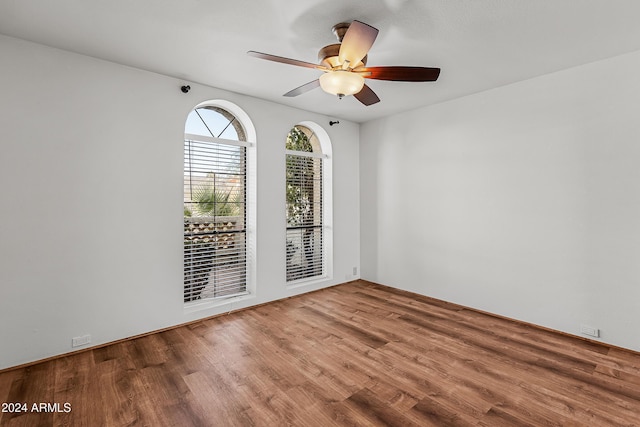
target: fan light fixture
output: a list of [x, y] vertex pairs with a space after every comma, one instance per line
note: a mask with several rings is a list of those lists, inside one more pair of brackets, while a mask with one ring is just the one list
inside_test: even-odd
[[341, 98], [346, 95], [352, 95], [360, 92], [364, 85], [364, 77], [357, 73], [344, 70], [336, 70], [327, 72], [320, 76], [319, 80], [321, 88], [326, 92], [337, 96]]

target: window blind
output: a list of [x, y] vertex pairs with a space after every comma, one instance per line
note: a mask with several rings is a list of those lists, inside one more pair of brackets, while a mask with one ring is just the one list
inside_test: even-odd
[[288, 282], [324, 275], [323, 235], [322, 176], [323, 170], [322, 155], [310, 152], [310, 153], [287, 150], [286, 159], [287, 222], [286, 239], [286, 276]]
[[184, 300], [188, 302], [200, 299], [229, 297], [245, 293], [247, 288], [246, 171], [246, 142], [186, 134], [184, 145]]

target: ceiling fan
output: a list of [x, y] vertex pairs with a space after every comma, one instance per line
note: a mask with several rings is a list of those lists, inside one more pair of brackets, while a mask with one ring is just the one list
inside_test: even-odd
[[359, 21], [355, 20], [350, 23], [340, 23], [331, 28], [340, 43], [324, 46], [318, 53], [318, 64], [278, 56], [254, 51], [247, 52], [250, 56], [281, 63], [320, 70], [324, 73], [317, 79], [289, 91], [283, 96], [292, 97], [300, 95], [320, 86], [326, 92], [342, 98], [347, 95], [352, 95], [366, 106], [374, 104], [381, 101], [370, 87], [365, 84], [365, 78], [380, 80], [413, 82], [436, 81], [440, 73], [440, 68], [436, 68], [405, 66], [389, 66], [367, 67], [367, 55], [378, 34], [378, 29]]

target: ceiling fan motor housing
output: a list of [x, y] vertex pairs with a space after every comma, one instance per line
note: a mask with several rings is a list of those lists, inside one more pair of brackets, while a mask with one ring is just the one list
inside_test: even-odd
[[[320, 49], [318, 53], [318, 63], [327, 67], [332, 68], [341, 67], [338, 56], [341, 45], [340, 43], [328, 45]], [[350, 64], [350, 68], [354, 69], [361, 66], [365, 66], [367, 61], [367, 55], [361, 61], [356, 64]]]

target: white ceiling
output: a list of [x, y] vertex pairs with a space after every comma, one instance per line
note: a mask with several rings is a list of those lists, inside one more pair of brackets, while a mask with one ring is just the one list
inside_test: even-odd
[[[1, 0], [0, 5], [0, 33], [183, 79], [262, 98], [339, 118], [362, 122], [420, 106], [439, 102], [640, 49], [640, 0], [241, 0], [227, 1], [203, 0]], [[334, 24], [355, 19], [365, 22], [381, 30], [369, 56], [368, 65], [404, 65], [441, 67], [442, 72], [438, 82], [418, 83], [368, 81], [369, 86], [382, 98], [380, 103], [365, 108], [351, 96], [340, 100], [317, 89], [296, 98], [283, 98], [282, 94], [319, 76], [319, 71], [260, 60], [245, 55], [249, 49], [316, 63], [317, 52], [322, 46], [337, 42], [330, 29]]]

